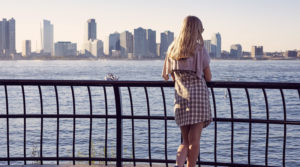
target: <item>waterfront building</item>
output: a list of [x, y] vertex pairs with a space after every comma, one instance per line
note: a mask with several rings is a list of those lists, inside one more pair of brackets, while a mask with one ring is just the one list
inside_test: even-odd
[[262, 58], [264, 54], [263, 50], [263, 46], [252, 46], [251, 53], [251, 57], [254, 58]]
[[85, 46], [84, 46], [85, 48], [83, 54], [87, 57], [92, 57], [96, 58], [98, 57], [102, 57], [104, 56], [103, 45], [103, 41], [99, 40], [90, 40], [85, 42]]
[[213, 34], [213, 35], [211, 39], [211, 52], [213, 57], [220, 58], [221, 56], [221, 37], [220, 33], [217, 33]]
[[116, 32], [114, 33], [109, 35], [109, 55], [112, 56], [112, 51], [120, 51], [121, 47], [120, 49], [120, 33]]
[[85, 41], [94, 40], [98, 39], [97, 38], [97, 25], [95, 19], [90, 19], [86, 21], [88, 22], [87, 23], [85, 27]]
[[159, 58], [160, 56], [160, 43], [157, 43], [156, 46], [156, 53]]
[[120, 46], [121, 50], [120, 48], [121, 53], [120, 53], [122, 58], [132, 58], [133, 50], [133, 34], [128, 31], [124, 31], [124, 32], [120, 34]]
[[283, 55], [285, 57], [289, 57], [296, 58], [297, 56], [297, 51], [295, 50], [290, 50], [286, 51]]
[[54, 52], [56, 57], [76, 57], [77, 55], [77, 44], [75, 43], [60, 41], [55, 43]]
[[104, 45], [102, 40], [96, 40], [97, 52], [97, 57], [103, 57], [104, 55]]
[[242, 56], [242, 46], [239, 44], [233, 44], [235, 45], [231, 45], [230, 52], [230, 57], [235, 58], [241, 58]]
[[53, 24], [48, 20], [43, 20], [42, 24], [41, 25], [41, 52], [47, 54], [53, 55]]
[[225, 59], [230, 57], [230, 52], [223, 50], [221, 53], [221, 57]]
[[97, 24], [95, 20], [95, 19], [91, 18], [93, 19], [88, 19], [85, 25], [85, 29], [83, 47], [83, 51], [81, 51], [81, 53], [88, 57], [99, 57], [104, 55], [103, 50], [103, 43], [101, 40], [97, 40]]
[[208, 53], [212, 52], [211, 51], [211, 40], [204, 40], [204, 46]]
[[147, 43], [146, 30], [140, 27], [136, 29], [134, 29], [134, 39], [133, 52], [133, 56], [134, 58], [138, 58], [140, 59], [146, 56], [148, 48]]
[[146, 32], [146, 36], [148, 48], [147, 53], [145, 56], [154, 58], [155, 57], [157, 56], [156, 51], [156, 31], [150, 30], [152, 29], [147, 29]]
[[15, 40], [16, 42], [15, 27], [15, 19], [13, 18], [9, 19], [11, 20], [4, 19], [1, 21], [0, 22], [0, 55], [7, 56], [11, 56], [9, 55], [14, 54], [16, 53]]
[[106, 36], [103, 44], [104, 46], [103, 45], [104, 49], [104, 53], [105, 55], [109, 55], [109, 36]]
[[251, 57], [251, 52], [243, 51], [242, 53], [242, 57]]
[[32, 55], [31, 54], [31, 41], [29, 40], [24, 40], [23, 42], [22, 55], [24, 57]]
[[161, 33], [161, 37], [160, 50], [160, 57], [164, 59], [166, 55], [169, 45], [173, 42], [174, 38], [174, 33], [169, 31], [164, 31], [166, 32]]
[[215, 44], [211, 44], [210, 48], [210, 52], [209, 53], [210, 57], [216, 58], [216, 54], [217, 46]]

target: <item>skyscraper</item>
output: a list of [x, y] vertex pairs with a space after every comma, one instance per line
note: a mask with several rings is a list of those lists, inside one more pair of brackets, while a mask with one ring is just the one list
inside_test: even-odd
[[146, 31], [146, 35], [148, 48], [147, 53], [148, 51], [147, 56], [148, 57], [156, 57], [156, 31], [150, 30], [152, 29], [147, 29]]
[[120, 34], [120, 41], [121, 53], [121, 57], [126, 58], [132, 58], [133, 50], [133, 37], [132, 33], [131, 33], [127, 31], [126, 31]]
[[14, 53], [16, 52], [15, 43], [15, 38], [16, 40], [15, 33], [15, 21], [13, 17], [12, 19], [11, 19], [7, 21], [7, 19], [2, 19], [4, 20], [0, 21], [0, 54], [8, 56], [9, 54]]
[[112, 52], [115, 51], [119, 51], [121, 50], [120, 45], [120, 33], [116, 32], [114, 33], [109, 35], [109, 55], [112, 55]]
[[85, 41], [92, 40], [96, 40], [97, 38], [97, 27], [95, 19], [89, 19], [87, 22], [86, 26], [86, 30]]
[[145, 57], [145, 56], [147, 53], [148, 47], [147, 45], [146, 30], [140, 27], [136, 29], [134, 29], [134, 39], [133, 52], [134, 58], [141, 58]]
[[204, 46], [209, 54], [211, 51], [211, 40], [204, 40]]
[[160, 56], [161, 58], [165, 58], [169, 45], [173, 42], [174, 38], [174, 33], [169, 31], [164, 31], [166, 32], [161, 33], [161, 37], [160, 50]]
[[26, 57], [24, 56], [30, 56], [31, 52], [31, 41], [29, 40], [25, 40], [23, 41], [23, 45], [22, 56]]
[[220, 33], [217, 33], [213, 35], [211, 41], [211, 53], [212, 53], [214, 57], [219, 58], [221, 57], [221, 37]]
[[103, 50], [103, 43], [101, 40], [97, 40], [97, 25], [95, 19], [89, 19], [88, 21], [87, 19], [87, 24], [85, 26], [84, 44], [83, 46], [84, 54], [89, 57], [99, 57], [104, 55]]
[[41, 50], [43, 53], [47, 53], [53, 55], [53, 24], [48, 20], [43, 20], [41, 27], [41, 46], [42, 46]]

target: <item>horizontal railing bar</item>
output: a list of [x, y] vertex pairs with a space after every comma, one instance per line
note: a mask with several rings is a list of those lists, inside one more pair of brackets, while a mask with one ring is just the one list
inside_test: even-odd
[[230, 82], [218, 81], [214, 81], [212, 82], [208, 82], [207, 85], [208, 87], [221, 88], [252, 88], [263, 89], [261, 88], [270, 89], [299, 89], [300, 85], [300, 83], [292, 83], [274, 82]]
[[[32, 86], [36, 85], [45, 86], [97, 86], [106, 86], [135, 87], [172, 87], [174, 86], [174, 82], [170, 81], [117, 81], [95, 80], [7, 80], [1, 79], [0, 81], [0, 85], [28, 85]], [[293, 83], [271, 82], [236, 82], [214, 81], [212, 82], [207, 82], [207, 86], [209, 87], [220, 88], [253, 88], [278, 89], [299, 89], [300, 87], [300, 83]]]
[[[19, 157], [13, 157], [9, 158], [0, 158], [0, 161], [9, 161], [7, 160], [16, 161], [43, 161], [56, 161], [57, 159], [57, 157], [42, 157], [44, 158], [38, 157], [25, 157], [27, 158]], [[88, 160], [95, 161], [106, 161], [104, 160], [111, 161], [116, 161], [116, 158], [99, 158], [91, 157], [93, 158], [85, 157], [74, 157], [76, 158], [70, 157], [59, 157], [58, 160], [63, 161], [74, 161], [72, 160], [79, 161], [90, 161]], [[256, 167], [265, 167], [265, 165], [252, 165], [236, 163], [232, 164], [233, 163], [218, 162], [214, 162], [200, 161], [200, 164], [203, 165], [210, 165], [229, 166], [234, 166], [249, 167], [247, 166]], [[151, 158], [151, 162], [156, 163], [175, 163], [175, 160], [154, 159], [153, 159], [152, 160]], [[136, 158], [135, 161], [138, 162], [146, 162], [144, 163], [150, 162], [150, 160], [148, 159], [142, 159]], [[133, 162], [133, 159], [127, 158], [122, 158], [122, 162]]]
[[[25, 157], [27, 158], [19, 157], [12, 157], [8, 159], [9, 158], [1, 158], [0, 156], [0, 161], [6, 161], [10, 160], [11, 161], [42, 161], [54, 161], [58, 160], [63, 161], [74, 161], [72, 160], [79, 161], [88, 161], [91, 159], [88, 157], [74, 157], [76, 158], [70, 157], [42, 157], [44, 158], [38, 157]], [[91, 158], [92, 161], [106, 161], [104, 160], [111, 161], [116, 161], [116, 158]]]
[[[62, 114], [58, 114], [60, 115], [54, 114], [46, 114], [42, 115], [38, 114], [25, 114], [27, 115], [21, 114], [12, 114], [6, 115], [0, 114], [0, 118], [103, 118], [116, 119], [116, 115], [82, 115]], [[279, 124], [296, 125], [300, 125], [300, 121], [290, 120], [285, 121], [283, 120], [274, 120], [268, 119], [270, 120], [258, 119], [251, 119], [251, 120], [244, 118], [213, 118], [213, 121], [222, 122], [236, 122], [255, 123], [260, 123]], [[124, 115], [123, 114], [122, 119], [143, 119], [148, 120], [146, 119], [157, 120], [174, 120], [174, 116], [166, 116], [168, 117], [160, 116], [140, 116], [136, 115], [134, 116], [128, 115]]]
[[[12, 114], [6, 115], [0, 114], [0, 118], [110, 118], [115, 119], [116, 117], [116, 115], [94, 115], [96, 114], [90, 115], [85, 115], [75, 114], [77, 115], [69, 114], [58, 114], [60, 115], [54, 114], [42, 114], [44, 115], [38, 114], [25, 114], [27, 115], [21, 114]], [[174, 120], [174, 117], [170, 116], [167, 117], [163, 116], [139, 116], [135, 115], [135, 116], [128, 115], [124, 115], [120, 117], [123, 119], [145, 119], [162, 120], [166, 120], [164, 119], [170, 120]]]
[[54, 114], [42, 114], [44, 115], [38, 114], [25, 114], [27, 115], [21, 114], [13, 114], [5, 115], [1, 114], [0, 117], [1, 118], [110, 118], [114, 119], [117, 117], [114, 115], [85, 115], [75, 114], [77, 115], [69, 114], [58, 114], [60, 115]]
[[236, 118], [233, 119], [229, 118], [213, 118], [213, 121], [222, 122], [237, 122], [254, 123], [264, 123], [275, 124], [279, 124], [296, 125], [300, 125], [300, 121], [294, 121], [290, 120], [292, 121], [276, 120], [272, 120], [254, 119], [248, 120], [250, 119]]
[[168, 81], [170, 82], [164, 81], [116, 81], [96, 80], [0, 80], [0, 85], [22, 85], [33, 86], [37, 85], [46, 86], [93, 86], [107, 86], [134, 87], [142, 87], [146, 86], [153, 87], [172, 87], [174, 86], [174, 82]]

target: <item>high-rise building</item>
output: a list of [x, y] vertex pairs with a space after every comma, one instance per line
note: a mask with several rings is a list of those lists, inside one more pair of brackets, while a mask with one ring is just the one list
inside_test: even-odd
[[55, 52], [55, 56], [60, 57], [73, 57], [77, 56], [77, 44], [75, 43], [59, 41], [55, 43], [55, 49], [54, 47]]
[[97, 38], [97, 25], [95, 19], [89, 19], [87, 22], [86, 26], [86, 30], [85, 41], [92, 40], [96, 40]]
[[120, 43], [121, 53], [121, 57], [126, 58], [132, 58], [133, 50], [133, 34], [128, 31], [126, 31], [120, 34]]
[[53, 24], [48, 20], [43, 20], [41, 27], [41, 52], [46, 53], [52, 55], [53, 55]]
[[97, 45], [97, 57], [103, 57], [104, 55], [104, 45], [102, 40], [96, 40], [97, 42], [96, 47]]
[[100, 40], [88, 40], [90, 41], [86, 41], [85, 44], [84, 49], [85, 47], [84, 54], [88, 57], [100, 57], [104, 56], [103, 47], [103, 42]]
[[152, 29], [147, 29], [146, 32], [146, 36], [148, 48], [147, 52], [148, 52], [146, 56], [149, 57], [155, 57], [157, 56], [156, 51], [156, 31], [150, 30]]
[[160, 51], [160, 56], [161, 58], [165, 58], [169, 45], [173, 42], [174, 38], [174, 33], [169, 31], [164, 31], [166, 32], [161, 33]]
[[30, 56], [31, 52], [31, 41], [29, 40], [24, 40], [23, 43], [22, 56], [27, 57], [25, 56]]
[[204, 46], [209, 54], [211, 51], [211, 40], [204, 40]]
[[252, 46], [251, 53], [251, 57], [256, 58], [262, 58], [264, 54], [263, 50], [263, 46]]
[[220, 33], [217, 33], [213, 35], [211, 41], [211, 52], [214, 57], [219, 58], [221, 57], [221, 37]]
[[104, 53], [105, 55], [109, 55], [109, 36], [106, 36], [104, 40], [104, 44], [103, 42], [104, 46], [103, 47], [104, 49]]
[[236, 58], [241, 58], [242, 56], [242, 46], [239, 44], [233, 44], [235, 45], [231, 45], [230, 54], [231, 57]]
[[159, 58], [160, 56], [160, 43], [157, 43], [156, 46], [156, 53]]
[[9, 20], [5, 19], [4, 18], [1, 22], [0, 20], [0, 56], [1, 54], [3, 55], [10, 56], [8, 55], [13, 54], [16, 52], [15, 43], [16, 39], [15, 32], [15, 19], [13, 18]]
[[116, 32], [114, 33], [109, 35], [109, 55], [112, 55], [112, 52], [116, 51], [120, 51], [121, 50], [120, 45], [120, 33]]
[[136, 29], [134, 29], [134, 39], [133, 52], [134, 58], [142, 58], [146, 56], [148, 48], [147, 43], [146, 30], [140, 27]]

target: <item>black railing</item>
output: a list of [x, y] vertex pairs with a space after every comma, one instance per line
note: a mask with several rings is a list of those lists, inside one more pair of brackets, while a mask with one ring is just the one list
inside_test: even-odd
[[[0, 163], [9, 165], [14, 164], [27, 164], [30, 162], [36, 162], [42, 164], [49, 162], [53, 162], [59, 164], [65, 161], [70, 161], [74, 164], [80, 161], [85, 161], [90, 165], [99, 160], [105, 164], [114, 163], [118, 166], [122, 166], [122, 163], [131, 163], [135, 166], [138, 163], [149, 163], [150, 167], [154, 163], [161, 163], [167, 166], [171, 164], [175, 163], [175, 152], [173, 157], [169, 158], [168, 154], [171, 149], [169, 147], [168, 137], [173, 135], [168, 130], [168, 123], [175, 118], [168, 111], [172, 114], [172, 104], [167, 102], [168, 99], [172, 99], [171, 93], [166, 94], [165, 89], [171, 88], [169, 92], [172, 92], [173, 82], [152, 81], [100, 81], [70, 80], [0, 80], [0, 84], [3, 88], [1, 97], [5, 106], [0, 109], [0, 122], [3, 130], [7, 134], [0, 134]], [[212, 112], [214, 116], [214, 121], [211, 135], [213, 135], [213, 151], [208, 160], [201, 159], [202, 155], [200, 151], [197, 165], [229, 166], [298, 166], [300, 158], [296, 155], [286, 163], [287, 136], [288, 132], [287, 126], [297, 126], [296, 131], [300, 126], [300, 121], [297, 117], [287, 118], [287, 106], [284, 91], [289, 90], [296, 91], [299, 97], [296, 98], [296, 102], [300, 102], [300, 83], [275, 83], [241, 82], [209, 82], [208, 86], [211, 93], [211, 98]], [[247, 150], [246, 162], [241, 162], [237, 161], [235, 153], [235, 138], [240, 136], [234, 134], [237, 123], [244, 124], [248, 124], [248, 136], [246, 152]], [[11, 143], [13, 135], [10, 131], [14, 125], [10, 121], [15, 119], [23, 119], [23, 137], [22, 142], [23, 156], [16, 156], [11, 150]], [[225, 160], [218, 160], [218, 143], [218, 134], [226, 132], [220, 128], [217, 123], [230, 123], [230, 129], [226, 129], [230, 134], [230, 156]], [[82, 156], [77, 152], [76, 135], [79, 120], [88, 120], [87, 129], [89, 130], [85, 132], [88, 136], [88, 147], [87, 156]], [[141, 158], [137, 157], [136, 141], [140, 136], [136, 136], [136, 121], [146, 120], [147, 147], [144, 149], [148, 152], [143, 154], [149, 158]], [[152, 140], [157, 138], [152, 137], [151, 121], [158, 120], [164, 121], [160, 131], [164, 131], [163, 138], [160, 147], [164, 149], [163, 153], [158, 153], [164, 155], [159, 158], [153, 153]], [[55, 156], [47, 156], [44, 148], [46, 131], [50, 127], [45, 127], [45, 122], [51, 119], [56, 119], [56, 127], [55, 146], [49, 149], [55, 149]], [[283, 125], [282, 145], [277, 148], [276, 158], [275, 162], [270, 163], [269, 160], [275, 157], [270, 157], [270, 145], [271, 125]], [[264, 151], [259, 152], [258, 156], [256, 151], [254, 156], [264, 157], [262, 162], [252, 161], [253, 155], [253, 141], [256, 141], [253, 125], [262, 124], [266, 125], [265, 137], [259, 139], [264, 141]], [[39, 141], [39, 150], [37, 155], [28, 148], [28, 142], [34, 142], [28, 139], [28, 128], [27, 126], [32, 119], [40, 119], [40, 128], [39, 137], [34, 138]], [[270, 117], [270, 109], [268, 92], [270, 90], [279, 90], [280, 94], [282, 109], [275, 114], [282, 112], [283, 117], [274, 119]], [[234, 100], [241, 99], [232, 97], [235, 90], [244, 91], [246, 95], [246, 99], [248, 112], [248, 117], [236, 117], [234, 107]], [[104, 146], [103, 155], [94, 155], [95, 149], [93, 145], [93, 134], [101, 127], [92, 124], [99, 119], [103, 120], [104, 131], [100, 131], [104, 136]], [[64, 146], [72, 147], [70, 156], [60, 155], [62, 146], [60, 143], [65, 134], [59, 132], [67, 127], [61, 126], [65, 119], [72, 119], [71, 136], [70, 143], [64, 143]], [[255, 117], [251, 98], [250, 90], [262, 91], [263, 99], [265, 116]], [[151, 114], [151, 106], [149, 95], [153, 92], [148, 90], [151, 88], [158, 88], [162, 97], [162, 106], [158, 115]], [[74, 89], [79, 87], [82, 88], [87, 88], [87, 96], [88, 100], [79, 101], [79, 103], [88, 103], [88, 112], [84, 114], [77, 113], [78, 103], [76, 94]], [[145, 103], [141, 104], [141, 109], [146, 111], [145, 115], [137, 114], [134, 110], [133, 89], [144, 88], [141, 92], [145, 93]], [[38, 89], [37, 93], [39, 105], [34, 106], [39, 109], [40, 113], [29, 112], [28, 105], [33, 105], [26, 100], [36, 95], [27, 96], [26, 87], [34, 87]], [[70, 107], [73, 112], [67, 113], [61, 111], [62, 105], [60, 102], [59, 88], [68, 88], [71, 92], [71, 100], [66, 102]], [[103, 100], [102, 98], [104, 114], [96, 114], [94, 104], [99, 101], [93, 100], [94, 96], [91, 88], [102, 89]], [[223, 96], [219, 89], [225, 90], [224, 101], [229, 98], [229, 106], [230, 116], [219, 116], [218, 108], [220, 104], [218, 102]], [[124, 132], [127, 127], [123, 128], [122, 126], [125, 120], [131, 120], [131, 130], [131, 140], [124, 144]], [[109, 134], [108, 130], [113, 130], [115, 134], [113, 145], [115, 148], [115, 155], [109, 156], [108, 150], [110, 146]], [[43, 91], [44, 87], [53, 89], [55, 104], [43, 102], [45, 95], [52, 91]], [[124, 106], [122, 106], [122, 90], [128, 93], [128, 114], [123, 114]], [[127, 157], [123, 156], [125, 144], [130, 145], [131, 149], [131, 157]], [[56, 111], [51, 113], [45, 113], [45, 108], [50, 106], [55, 105]], [[289, 148], [299, 147], [297, 143], [298, 137], [295, 142], [289, 142]], [[12, 106], [21, 97], [22, 108]], [[298, 110], [298, 116], [300, 115], [299, 104], [294, 104], [292, 108]], [[21, 92], [21, 96], [15, 95], [9, 95], [10, 90], [17, 94], [16, 92]], [[110, 119], [114, 122], [110, 128]], [[253, 98], [258, 98], [257, 93], [255, 93]], [[112, 100], [107, 97], [113, 95]], [[238, 134], [245, 131], [239, 130]], [[12, 107], [14, 112], [9, 111]], [[113, 104], [108, 104], [111, 100]], [[278, 151], [282, 155], [277, 155]], [[13, 99], [12, 103], [9, 96]], [[296, 149], [300, 151], [300, 147]]]

